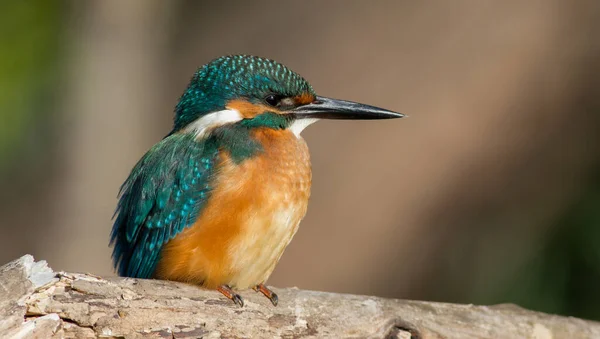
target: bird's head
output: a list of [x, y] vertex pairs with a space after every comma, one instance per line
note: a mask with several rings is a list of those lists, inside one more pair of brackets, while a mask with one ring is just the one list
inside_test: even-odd
[[317, 96], [309, 83], [302, 77], [281, 64], [272, 60], [248, 55], [236, 55], [220, 57], [201, 67], [194, 75], [188, 87], [177, 104], [174, 125], [174, 132], [182, 130], [193, 131], [199, 135], [203, 135], [220, 126], [231, 124], [240, 124], [250, 128], [263, 127], [278, 129], [289, 129], [298, 135], [304, 128], [319, 119], [378, 119], [401, 118], [402, 114], [363, 104]]

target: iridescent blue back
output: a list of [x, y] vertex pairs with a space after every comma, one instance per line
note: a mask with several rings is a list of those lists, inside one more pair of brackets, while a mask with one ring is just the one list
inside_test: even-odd
[[173, 134], [158, 143], [139, 161], [121, 188], [119, 204], [115, 213], [117, 217], [114, 223], [111, 236], [111, 244], [114, 244], [113, 259], [119, 275], [142, 278], [151, 278], [160, 258], [161, 247], [185, 228], [193, 224], [210, 194], [209, 182], [217, 154], [217, 146], [211, 141], [196, 142], [193, 135]]

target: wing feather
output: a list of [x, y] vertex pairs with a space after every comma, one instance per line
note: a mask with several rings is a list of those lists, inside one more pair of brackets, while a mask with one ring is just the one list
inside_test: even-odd
[[153, 274], [160, 257], [160, 252], [164, 244], [194, 223], [210, 194], [209, 180], [213, 173], [218, 152], [216, 146], [209, 141], [196, 141], [192, 135], [172, 134], [164, 139], [147, 152], [134, 168], [128, 178], [122, 186], [119, 195], [120, 199], [115, 214], [115, 220], [111, 235], [111, 244], [114, 244], [113, 255], [114, 264], [120, 275], [143, 278], [150, 278]]

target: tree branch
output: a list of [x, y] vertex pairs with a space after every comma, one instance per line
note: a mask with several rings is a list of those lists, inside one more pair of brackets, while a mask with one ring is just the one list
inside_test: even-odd
[[0, 333], [13, 337], [59, 338], [66, 337], [86, 338], [105, 337], [121, 338], [150, 337], [177, 338], [238, 338], [242, 337], [261, 338], [349, 337], [398, 338], [532, 338], [542, 339], [573, 338], [600, 338], [600, 323], [568, 317], [564, 317], [529, 311], [514, 305], [480, 306], [386, 299], [375, 297], [307, 291], [294, 288], [274, 289], [280, 298], [279, 307], [273, 307], [268, 299], [252, 291], [241, 292], [247, 303], [242, 309], [216, 292], [204, 290], [190, 285], [166, 281], [123, 278], [101, 278], [88, 274], [53, 272], [44, 261], [35, 262], [31, 255], [26, 255], [0, 268]]

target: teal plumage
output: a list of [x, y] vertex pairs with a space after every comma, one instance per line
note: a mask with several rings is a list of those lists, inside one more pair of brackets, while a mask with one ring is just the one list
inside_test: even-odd
[[139, 161], [121, 188], [120, 199], [116, 212], [117, 217], [113, 226], [110, 243], [114, 243], [113, 259], [120, 275], [143, 278], [151, 277], [158, 262], [162, 246], [185, 228], [193, 224], [210, 193], [209, 182], [217, 156], [217, 146], [214, 138], [201, 142], [195, 141], [193, 135], [181, 134], [172, 134], [157, 144]]
[[293, 96], [308, 93], [314, 94], [314, 90], [305, 79], [285, 66], [275, 61], [269, 59], [246, 55], [233, 55], [218, 58], [199, 68], [192, 78], [188, 87], [181, 97], [176, 107], [175, 112], [174, 130], [179, 130], [205, 114], [223, 109], [228, 101], [234, 99], [244, 98], [252, 102], [257, 102], [270, 93], [276, 93], [282, 96]]

